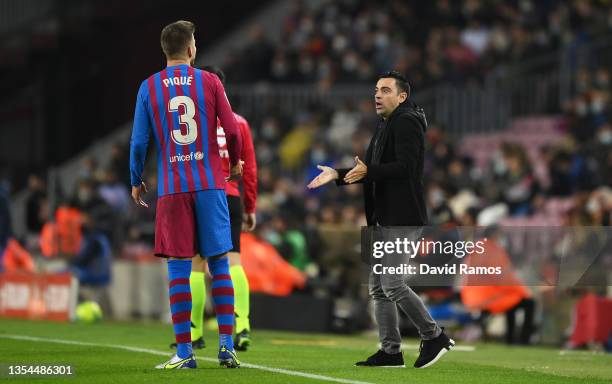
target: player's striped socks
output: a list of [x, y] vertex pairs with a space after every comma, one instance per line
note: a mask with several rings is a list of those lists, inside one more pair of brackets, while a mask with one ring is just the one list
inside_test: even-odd
[[189, 279], [190, 276], [192, 263], [190, 259], [184, 260], [175, 260], [168, 260], [169, 295], [173, 326], [177, 345], [177, 354], [179, 358], [188, 358], [192, 353], [191, 336], [190, 323], [192, 304]]
[[249, 284], [244, 270], [241, 265], [235, 265], [230, 267], [230, 273], [234, 287], [235, 295], [235, 309], [234, 309], [236, 316], [236, 331], [240, 332], [244, 330], [250, 331], [249, 312], [249, 294], [250, 296]]
[[192, 299], [191, 322], [192, 322], [191, 333], [191, 339], [194, 341], [202, 337], [203, 333], [203, 319], [206, 297], [205, 276], [204, 272], [192, 271], [190, 277], [190, 283]]
[[234, 307], [234, 290], [229, 270], [229, 261], [226, 256], [221, 258], [209, 258], [208, 263], [209, 269], [212, 276], [212, 295], [219, 331], [220, 346], [226, 346], [229, 350], [233, 350], [233, 343]]

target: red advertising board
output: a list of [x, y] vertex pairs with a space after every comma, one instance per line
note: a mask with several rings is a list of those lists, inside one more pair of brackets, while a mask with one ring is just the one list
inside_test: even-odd
[[6, 317], [62, 321], [68, 321], [73, 317], [78, 287], [78, 281], [69, 273], [50, 274], [16, 273], [1, 273], [0, 278], [0, 317]]

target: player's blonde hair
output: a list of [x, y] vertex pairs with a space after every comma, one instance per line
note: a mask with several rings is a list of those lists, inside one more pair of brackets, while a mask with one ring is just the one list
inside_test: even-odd
[[193, 38], [193, 35], [195, 31], [195, 24], [189, 21], [181, 20], [169, 24], [162, 29], [160, 41], [161, 41], [161, 48], [168, 59], [177, 59], [183, 57]]

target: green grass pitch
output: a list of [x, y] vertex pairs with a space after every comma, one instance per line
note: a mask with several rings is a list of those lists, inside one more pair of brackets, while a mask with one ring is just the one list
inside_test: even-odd
[[72, 364], [75, 370], [75, 377], [10, 378], [5, 374], [0, 380], [42, 383], [184, 383], [316, 383], [396, 383], [443, 384], [562, 383], [585, 383], [592, 384], [612, 382], [612, 355], [577, 352], [560, 353], [558, 349], [511, 347], [495, 344], [476, 344], [474, 351], [452, 351], [433, 367], [421, 370], [410, 368], [417, 354], [416, 340], [403, 340], [409, 346], [404, 351], [407, 369], [359, 368], [353, 366], [354, 362], [376, 351], [376, 338], [371, 335], [343, 336], [264, 331], [254, 330], [251, 350], [238, 354], [244, 366], [239, 369], [220, 368], [215, 362], [217, 338], [215, 333], [206, 331], [207, 348], [197, 351], [198, 370], [160, 371], [152, 368], [172, 354], [167, 345], [173, 340], [171, 326], [157, 323], [134, 323], [104, 322], [93, 324], [72, 324], [0, 319], [0, 365], [13, 364]]

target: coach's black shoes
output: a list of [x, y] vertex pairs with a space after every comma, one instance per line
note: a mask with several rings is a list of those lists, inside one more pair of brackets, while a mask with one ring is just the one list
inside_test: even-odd
[[455, 345], [455, 341], [451, 339], [443, 332], [436, 338], [431, 340], [422, 340], [420, 345], [419, 356], [414, 364], [414, 368], [425, 368], [431, 366], [436, 362]]
[[403, 357], [403, 353], [399, 352], [395, 354], [389, 354], [379, 349], [376, 353], [369, 357], [364, 361], [360, 361], [355, 364], [355, 366], [366, 367], [396, 367], [401, 368], [405, 367]]
[[246, 351], [250, 345], [251, 343], [250, 332], [246, 329], [244, 329], [235, 336], [234, 342], [234, 346], [235, 350], [240, 351]]
[[[192, 348], [195, 349], [201, 349], [205, 348], [205, 342], [203, 338], [204, 337], [201, 337], [193, 341], [192, 342]], [[176, 349], [177, 347], [177, 343], [175, 342], [170, 344], [170, 348], [172, 349]]]

